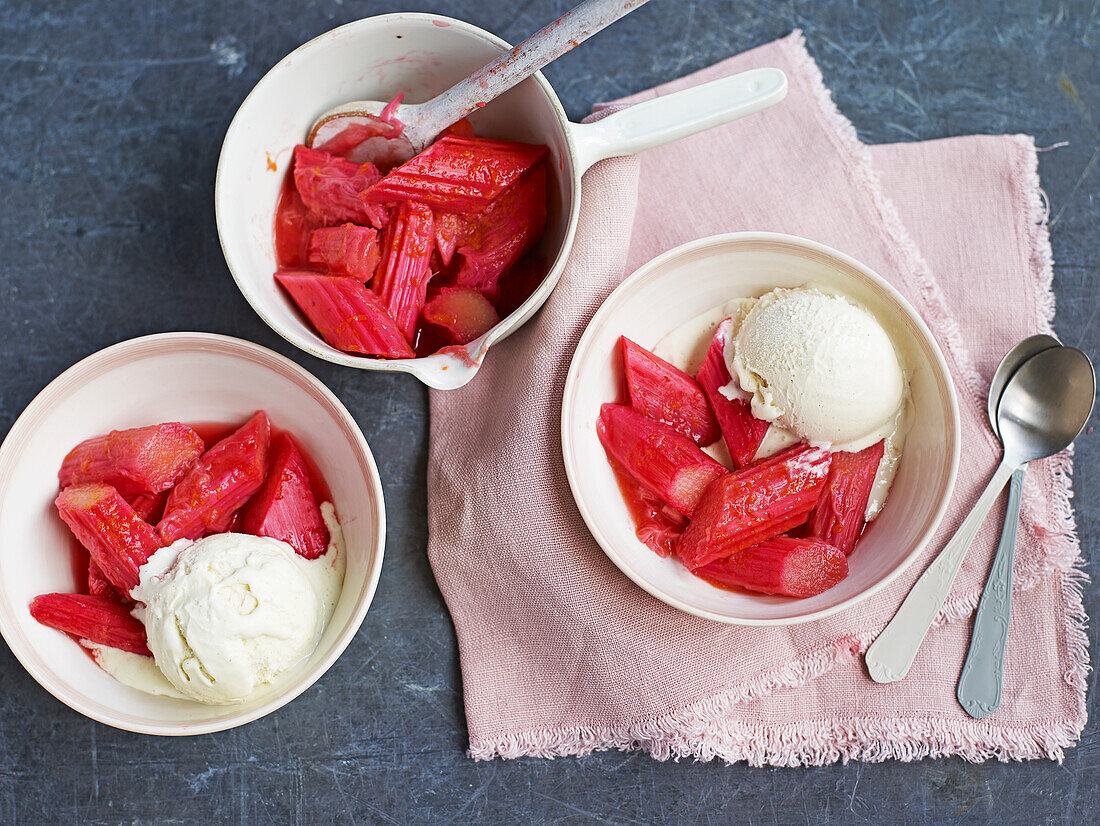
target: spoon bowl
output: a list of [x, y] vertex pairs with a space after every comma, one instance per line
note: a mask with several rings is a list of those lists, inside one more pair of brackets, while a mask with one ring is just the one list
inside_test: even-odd
[[1045, 350], [1061, 346], [1060, 342], [1052, 336], [1044, 334], [1037, 334], [1021, 341], [1009, 350], [997, 367], [991, 382], [987, 403], [988, 418], [995, 433], [999, 436], [999, 430], [997, 420], [997, 412], [1001, 396], [1008, 381], [1020, 366], [1030, 358]]
[[1016, 459], [1015, 464], [1053, 455], [1068, 447], [1085, 426], [1091, 414], [1095, 396], [1095, 376], [1091, 362], [1082, 351], [1071, 347], [1058, 347], [1045, 350], [1027, 360], [1009, 380], [1001, 396], [997, 415], [998, 429], [1005, 448], [1005, 464]]

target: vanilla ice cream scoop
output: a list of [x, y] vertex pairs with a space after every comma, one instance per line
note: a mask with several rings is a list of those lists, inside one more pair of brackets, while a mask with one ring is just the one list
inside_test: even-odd
[[757, 301], [727, 345], [726, 358], [731, 375], [750, 397], [753, 416], [776, 424], [812, 444], [834, 450], [858, 451], [892, 434], [907, 391], [905, 375], [893, 343], [881, 324], [865, 309], [840, 296], [805, 288], [772, 290]]
[[182, 540], [158, 551], [140, 570], [140, 582], [131, 595], [145, 605], [135, 612], [144, 623], [157, 666], [172, 685], [184, 695], [208, 704], [239, 701], [312, 653], [320, 638], [327, 616], [325, 595], [318, 590], [307, 567], [315, 562], [300, 558], [288, 544], [274, 539], [229, 533], [209, 536], [198, 541]]

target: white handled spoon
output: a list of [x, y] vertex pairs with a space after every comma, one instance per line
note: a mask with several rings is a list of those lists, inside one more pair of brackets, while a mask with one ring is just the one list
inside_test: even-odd
[[[1010, 477], [1008, 506], [998, 546], [975, 617], [970, 646], [957, 688], [957, 698], [968, 714], [979, 719], [992, 713], [1000, 704], [1003, 678], [1003, 666], [1011, 615], [1014, 556], [1023, 484], [1027, 465], [1021, 465]], [[1023, 363], [1038, 353], [1062, 345], [1054, 337], [1040, 334], [1025, 339], [1013, 347], [1001, 361], [992, 379], [987, 406], [989, 419], [995, 433], [999, 433], [997, 418], [1000, 399], [1007, 382]]]
[[[507, 52], [432, 99], [420, 104], [400, 104], [387, 114], [387, 119], [395, 119], [404, 126], [398, 138], [386, 138], [385, 146], [378, 144], [374, 151], [385, 155], [386, 164], [400, 163], [423, 151], [444, 129], [497, 97], [591, 36], [645, 3], [648, 0], [586, 0], [553, 22], [544, 27]], [[311, 147], [323, 144], [354, 123], [376, 122], [387, 104], [379, 101], [353, 101], [330, 109], [318, 119], [311, 130], [307, 143]]]
[[906, 675], [926, 634], [947, 596], [969, 547], [992, 505], [1014, 471], [1028, 462], [1055, 454], [1066, 448], [1083, 428], [1091, 413], [1095, 394], [1095, 375], [1088, 357], [1076, 348], [1060, 347], [1040, 352], [1024, 363], [1009, 380], [1001, 396], [997, 417], [998, 430], [1004, 449], [1002, 460], [981, 496], [956, 533], [916, 583], [895, 615], [867, 650], [865, 659], [870, 675], [877, 683], [897, 682]]

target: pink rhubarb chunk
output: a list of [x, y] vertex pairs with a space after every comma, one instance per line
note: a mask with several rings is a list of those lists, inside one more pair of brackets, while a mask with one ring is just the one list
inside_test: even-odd
[[313, 231], [310, 237], [308, 259], [311, 265], [323, 267], [332, 274], [352, 277], [364, 284], [372, 278], [380, 258], [377, 230], [348, 223], [337, 227], [324, 227]]
[[362, 225], [369, 224], [372, 212], [366, 209], [359, 195], [382, 177], [371, 163], [358, 164], [324, 152], [299, 145], [294, 150], [294, 178], [297, 191], [308, 211], [323, 225], [333, 225], [349, 222]]
[[300, 555], [308, 559], [315, 559], [326, 552], [329, 541], [329, 534], [312, 488], [305, 460], [291, 438], [285, 434], [278, 434], [273, 438], [271, 446], [271, 467], [263, 487], [243, 511], [239, 527], [244, 533], [278, 539], [287, 542]]
[[415, 355], [407, 340], [374, 292], [354, 278], [324, 274], [308, 271], [283, 271], [275, 274], [276, 281], [286, 289], [295, 303], [329, 344], [340, 350], [367, 355], [394, 358], [410, 358]]
[[644, 416], [627, 405], [603, 404], [596, 431], [610, 459], [614, 460], [637, 482], [689, 519], [695, 512], [703, 493], [712, 482], [728, 472], [723, 467], [701, 451], [692, 440], [666, 426]]
[[391, 172], [364, 192], [362, 196], [365, 202], [386, 204], [404, 201], [417, 201], [443, 211], [465, 214], [480, 213], [529, 169], [545, 157], [547, 149], [543, 146], [473, 137], [469, 138], [446, 135], [415, 157]]
[[440, 292], [426, 303], [423, 310], [424, 321], [440, 326], [447, 331], [452, 344], [464, 345], [481, 336], [498, 323], [500, 319], [491, 303], [479, 291], [466, 287], [443, 287]]
[[378, 266], [372, 288], [410, 346], [414, 341], [418, 318], [425, 302], [428, 282], [431, 276], [430, 259], [434, 247], [433, 216], [431, 209], [421, 203], [403, 202], [391, 217], [383, 238], [381, 262]]
[[702, 390], [694, 378], [622, 335], [620, 341], [626, 383], [631, 406], [641, 414], [667, 425], [701, 445], [708, 445], [717, 440], [720, 434], [718, 423]]
[[138, 570], [163, 543], [155, 530], [140, 518], [120, 494], [111, 486], [99, 483], [69, 486], [56, 497], [55, 504], [62, 519], [70, 528], [78, 540], [88, 551], [92, 559], [109, 582], [126, 596], [139, 582]]
[[783, 536], [776, 537], [722, 559], [712, 562], [694, 571], [698, 576], [723, 586], [731, 586], [764, 593], [803, 598], [817, 595], [836, 585], [848, 575], [846, 555], [839, 549], [819, 539], [800, 539]]
[[87, 595], [53, 593], [38, 596], [30, 603], [30, 614], [41, 624], [65, 632], [83, 640], [145, 656], [152, 656], [148, 648], [145, 626], [130, 614], [130, 607], [105, 598]]
[[875, 477], [884, 453], [884, 442], [880, 441], [859, 452], [836, 452], [832, 454], [832, 462], [823, 492], [810, 518], [808, 535], [822, 539], [848, 554], [852, 552], [864, 527], [867, 507]]
[[830, 463], [830, 454], [822, 449], [800, 444], [755, 464], [741, 469], [722, 478], [705, 491], [676, 551], [677, 557], [693, 571], [717, 559], [726, 557], [785, 532], [805, 522], [817, 501], [824, 486]]
[[751, 463], [769, 428], [769, 423], [755, 418], [752, 414], [749, 402], [743, 399], [729, 399], [718, 390], [732, 381], [726, 365], [724, 352], [732, 327], [732, 321], [727, 319], [719, 325], [704, 361], [697, 374], [697, 380], [713, 410], [732, 460], [739, 469]]
[[259, 411], [240, 428], [208, 449], [197, 463], [172, 490], [166, 503], [164, 516], [156, 527], [166, 545], [181, 538], [196, 539], [207, 534], [225, 532], [236, 512], [260, 489], [264, 481], [270, 437], [270, 424], [265, 412]]
[[546, 171], [544, 163], [539, 163], [496, 199], [483, 213], [471, 218], [456, 252], [461, 260], [456, 276], [456, 284], [476, 288], [494, 302], [500, 295], [500, 280], [522, 256], [538, 242], [545, 230], [547, 214]]
[[156, 493], [170, 488], [202, 453], [204, 443], [194, 430], [180, 423], [166, 423], [157, 425], [116, 431], [83, 441], [65, 457], [58, 475], [61, 488], [98, 481], [110, 485], [124, 496], [146, 493]]

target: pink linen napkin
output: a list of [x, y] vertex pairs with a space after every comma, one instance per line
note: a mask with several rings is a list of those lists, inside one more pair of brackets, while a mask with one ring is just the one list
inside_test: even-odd
[[[955, 685], [969, 638], [969, 623], [995, 548], [1000, 521], [990, 518], [973, 546], [947, 603], [905, 682], [882, 687], [868, 678], [860, 656], [976, 499], [999, 460], [999, 449], [985, 419], [985, 388], [1001, 355], [1020, 338], [1052, 329], [1052, 264], [1033, 142], [1024, 136], [985, 136], [866, 148], [834, 105], [797, 33], [621, 102], [627, 104], [757, 66], [779, 66], [789, 75], [790, 93], [782, 104], [745, 120], [630, 158], [606, 160], [586, 174], [578, 233], [568, 269], [541, 313], [490, 353], [478, 379], [459, 391], [433, 392], [429, 468], [429, 557], [457, 629], [472, 758], [575, 755], [602, 748], [643, 749], [658, 758], [690, 756], [782, 765], [959, 754], [969, 759], [1060, 757], [1084, 727], [1088, 661], [1067, 455], [1031, 465], [1026, 486], [1016, 565], [1014, 614], [1002, 707], [983, 722], [968, 717], [955, 700]], [[624, 277], [657, 254], [691, 239], [736, 230], [769, 230], [801, 235], [838, 248], [875, 269], [913, 303], [936, 335], [957, 385], [962, 423], [962, 458], [956, 492], [941, 528], [920, 560], [893, 585], [856, 608], [814, 623], [784, 628], [731, 627], [689, 616], [649, 596], [614, 568], [591, 538], [572, 500], [562, 465], [559, 432], [561, 392], [575, 345], [593, 312]]]

